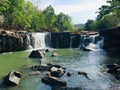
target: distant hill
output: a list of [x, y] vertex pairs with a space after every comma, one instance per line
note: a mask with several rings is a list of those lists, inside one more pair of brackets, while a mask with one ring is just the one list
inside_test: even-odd
[[84, 30], [85, 24], [75, 24], [74, 26], [76, 30]]

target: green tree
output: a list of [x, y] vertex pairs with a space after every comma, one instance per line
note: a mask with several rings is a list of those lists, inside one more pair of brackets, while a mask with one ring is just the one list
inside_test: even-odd
[[120, 25], [120, 0], [107, 0], [108, 5], [103, 5], [103, 6], [99, 8], [98, 14], [96, 22], [96, 28], [101, 29], [109, 28], [112, 27]]
[[3, 15], [8, 8], [9, 7], [9, 3], [8, 0], [0, 0], [0, 15]]
[[[22, 0], [8, 0], [9, 4], [8, 10], [7, 8], [3, 14], [5, 19], [5, 25], [9, 27], [7, 28], [11, 28], [9, 29], [16, 27], [17, 27], [17, 25], [20, 21], [22, 18], [22, 14], [24, 13], [22, 13], [24, 9], [24, 2], [26, 1]], [[16, 21], [17, 21], [17, 22], [16, 23]]]
[[85, 24], [85, 29], [89, 31], [91, 31], [95, 30], [95, 21], [93, 20], [88, 20]]
[[56, 16], [53, 8], [51, 5], [47, 7], [43, 12], [45, 18], [45, 22], [46, 28], [44, 29], [49, 29], [47, 30], [51, 31], [56, 20]]
[[35, 10], [34, 13], [34, 15], [32, 19], [31, 29], [34, 31], [40, 31], [44, 29], [45, 27], [45, 22], [44, 24], [45, 20], [44, 22], [44, 16], [42, 12], [38, 10]]
[[57, 15], [57, 20], [55, 24], [60, 31], [66, 31], [74, 29], [73, 28], [72, 22], [71, 21], [71, 17], [70, 17], [67, 15], [63, 13], [61, 13]]
[[21, 27], [24, 29], [30, 29], [32, 23], [32, 19], [34, 15], [35, 9], [32, 3], [28, 1], [29, 2], [26, 2], [24, 6], [24, 10], [22, 15], [22, 19], [20, 24], [20, 28]]

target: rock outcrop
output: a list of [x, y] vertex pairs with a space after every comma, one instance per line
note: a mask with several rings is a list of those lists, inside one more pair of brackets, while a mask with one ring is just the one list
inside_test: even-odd
[[120, 26], [118, 27], [114, 27], [112, 28], [99, 31], [100, 35], [104, 37], [104, 43], [103, 48], [106, 49], [119, 50], [120, 52], [119, 46], [120, 48]]
[[25, 43], [26, 39], [26, 33], [22, 33], [18, 32], [8, 31], [0, 30], [0, 53], [7, 52], [20, 51], [25, 50], [27, 46], [26, 45], [26, 41]]
[[46, 55], [44, 53], [38, 50], [34, 50], [30, 53], [29, 58], [42, 58]]

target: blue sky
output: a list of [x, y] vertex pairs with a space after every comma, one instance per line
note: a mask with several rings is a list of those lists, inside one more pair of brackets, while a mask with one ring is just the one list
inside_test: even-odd
[[98, 8], [101, 7], [101, 6], [106, 4], [106, 0], [33, 0], [31, 1], [42, 10], [44, 10], [47, 6], [52, 5], [52, 6], [54, 9], [56, 14], [60, 14], [58, 13], [62, 12], [66, 14], [67, 14], [72, 17], [72, 21], [74, 24], [83, 23], [87, 23], [85, 22], [89, 19], [93, 19], [93, 21], [96, 17], [98, 15], [94, 12], [98, 11]]

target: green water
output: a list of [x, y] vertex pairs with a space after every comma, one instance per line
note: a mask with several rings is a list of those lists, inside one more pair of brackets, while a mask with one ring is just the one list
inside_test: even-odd
[[[66, 73], [62, 78], [63, 80], [64, 78], [67, 82], [67, 86], [70, 87], [81, 87], [86, 89], [84, 90], [110, 90], [112, 87], [112, 90], [117, 90], [115, 85], [118, 84], [120, 84], [120, 82], [114, 78], [114, 77], [109, 74], [106, 73], [106, 71], [105, 64], [110, 63], [120, 63], [119, 58], [120, 60], [120, 57], [112, 56], [107, 53], [103, 50], [99, 50], [94, 52], [93, 51], [89, 52], [80, 51], [79, 49], [58, 49], [53, 51], [53, 52], [57, 52], [59, 55], [59, 57], [51, 57], [52, 52], [46, 53], [46, 56], [40, 60], [44, 61], [42, 62], [51, 62], [57, 64], [59, 64], [67, 68], [66, 70], [67, 72], [69, 71], [73, 73], [74, 74], [70, 77], [67, 77]], [[30, 51], [23, 51], [21, 52], [16, 52], [10, 53], [0, 54], [0, 79], [1, 83], [0, 86], [0, 90], [51, 90], [51, 87], [41, 82], [41, 78], [45, 75], [45, 72], [41, 72], [40, 75], [34, 76], [29, 76], [28, 74], [33, 71], [31, 70], [31, 66], [39, 63], [39, 59], [32, 59], [28, 58], [28, 56], [30, 53]], [[10, 87], [4, 87], [2, 84], [2, 80], [5, 75], [9, 73], [9, 72], [14, 69], [22, 73], [22, 78], [19, 85], [18, 86]], [[83, 71], [87, 73], [88, 73], [89, 78], [91, 78], [91, 80], [86, 79], [84, 76], [80, 75], [77, 74], [77, 71]]]

